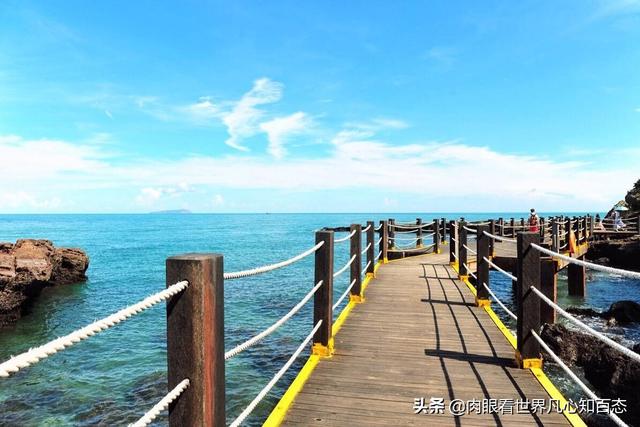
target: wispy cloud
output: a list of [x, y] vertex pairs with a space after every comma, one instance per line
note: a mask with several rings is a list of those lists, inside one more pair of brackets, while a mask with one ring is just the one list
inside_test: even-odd
[[266, 122], [260, 123], [260, 129], [266, 133], [269, 142], [268, 151], [272, 156], [278, 159], [282, 159], [287, 152], [285, 146], [288, 139], [292, 136], [303, 133], [308, 132], [313, 123], [312, 119], [308, 115], [303, 112], [297, 112], [288, 116], [278, 117]]

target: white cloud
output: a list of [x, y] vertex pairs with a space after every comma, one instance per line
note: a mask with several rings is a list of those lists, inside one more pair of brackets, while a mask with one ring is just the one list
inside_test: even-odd
[[312, 120], [303, 112], [297, 112], [288, 116], [278, 117], [269, 121], [260, 124], [260, 129], [266, 133], [269, 142], [268, 151], [272, 156], [279, 159], [283, 158], [286, 153], [285, 144], [291, 136], [307, 132], [312, 124]]
[[105, 110], [104, 112], [106, 116], [110, 119], [113, 119], [113, 115], [110, 110]]
[[217, 194], [213, 197], [212, 204], [216, 207], [223, 206], [225, 202], [224, 198], [221, 194]]
[[190, 117], [194, 121], [200, 123], [210, 123], [212, 119], [215, 119], [219, 117], [221, 112], [219, 106], [212, 103], [210, 97], [201, 97], [197, 103], [189, 105], [185, 107], [181, 107], [182, 111]]
[[136, 202], [139, 204], [148, 205], [153, 204], [159, 200], [164, 196], [172, 196], [174, 197], [184, 193], [192, 192], [193, 190], [189, 184], [182, 182], [175, 186], [165, 187], [148, 187], [140, 189], [140, 194], [136, 198]]
[[33, 194], [22, 191], [15, 192], [4, 192], [0, 193], [0, 208], [5, 208], [16, 209], [25, 207], [37, 210], [54, 210], [60, 207], [62, 203], [60, 198], [54, 197], [43, 199]]
[[261, 105], [273, 103], [279, 101], [282, 96], [283, 85], [279, 82], [275, 82], [267, 78], [262, 78], [255, 81], [251, 90], [242, 96], [230, 112], [226, 113], [222, 116], [223, 123], [227, 126], [229, 137], [225, 142], [228, 146], [244, 151], [248, 151], [248, 148], [240, 144], [242, 139], [255, 135], [259, 129], [259, 120], [264, 116], [264, 112], [256, 107]]

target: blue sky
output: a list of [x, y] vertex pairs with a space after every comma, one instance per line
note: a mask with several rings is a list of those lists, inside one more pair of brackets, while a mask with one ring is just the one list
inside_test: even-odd
[[640, 0], [481, 2], [303, 2], [9, 1], [0, 4], [0, 163], [4, 172], [0, 184], [0, 213], [41, 212], [138, 212], [183, 208], [201, 212], [524, 211], [533, 205], [540, 210], [603, 210], [622, 197], [640, 175]]

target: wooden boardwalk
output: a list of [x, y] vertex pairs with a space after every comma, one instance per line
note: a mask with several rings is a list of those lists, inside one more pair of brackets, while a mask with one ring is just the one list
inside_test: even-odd
[[431, 398], [444, 398], [446, 405], [453, 399], [469, 400], [474, 399], [550, 399], [531, 371], [515, 368], [513, 348], [483, 308], [475, 307], [473, 294], [448, 264], [449, 253], [406, 258], [382, 265], [366, 290], [366, 302], [355, 307], [335, 338], [335, 354], [330, 358], [321, 360], [288, 411], [283, 425], [361, 426], [432, 425], [462, 426], [569, 425], [563, 414], [505, 414], [487, 415], [473, 414], [455, 417], [448, 413], [440, 414], [414, 414], [414, 400], [423, 397], [427, 406]]

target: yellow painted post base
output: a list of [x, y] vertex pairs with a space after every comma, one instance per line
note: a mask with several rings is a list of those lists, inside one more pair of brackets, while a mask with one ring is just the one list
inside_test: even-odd
[[491, 303], [489, 299], [481, 299], [476, 297], [475, 302], [477, 307], [490, 307]]
[[349, 301], [357, 304], [365, 302], [364, 301], [364, 296], [360, 295], [349, 295]]
[[312, 354], [318, 356], [322, 358], [327, 358], [332, 356], [334, 352], [334, 342], [333, 338], [330, 338], [328, 347], [319, 343], [314, 343], [312, 349]]
[[368, 273], [370, 272], [366, 273], [366, 278], [367, 278], [371, 279], [375, 277], [375, 274], [373, 273]]
[[469, 276], [467, 275], [459, 275], [459, 280], [463, 281], [463, 282], [468, 280], [469, 278]]
[[523, 359], [521, 355], [517, 349], [515, 355], [516, 362], [518, 367], [524, 369], [542, 369], [543, 365], [543, 360], [540, 358], [533, 358]]
[[386, 256], [383, 260], [383, 263], [386, 264], [390, 261], [388, 259]]

